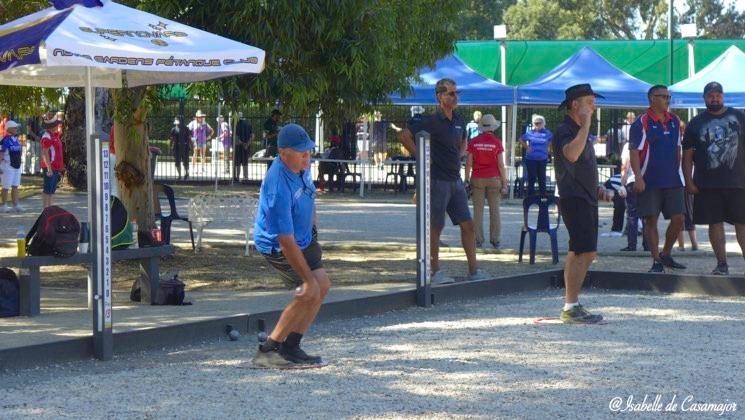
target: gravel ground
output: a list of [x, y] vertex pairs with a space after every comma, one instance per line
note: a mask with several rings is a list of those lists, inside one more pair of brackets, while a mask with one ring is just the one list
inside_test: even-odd
[[[254, 337], [242, 337], [239, 342], [209, 341], [171, 351], [157, 351], [119, 357], [109, 363], [87, 361], [1, 374], [0, 419], [80, 417], [85, 418], [428, 418], [616, 418], [608, 406], [621, 397], [621, 408], [635, 417], [659, 417], [674, 397], [678, 415], [699, 417], [692, 402], [723, 405], [711, 407], [707, 417], [742, 418], [745, 407], [745, 376], [742, 372], [745, 337], [745, 298], [718, 298], [595, 291], [584, 294], [584, 303], [610, 320], [606, 326], [533, 325], [534, 318], [557, 315], [561, 300], [559, 290], [494, 297], [425, 309], [417, 308], [371, 317], [323, 322], [314, 326], [305, 342], [307, 350], [320, 353], [332, 363], [327, 368], [301, 371], [261, 371], [239, 367], [253, 355]], [[647, 406], [630, 405], [646, 412], [629, 413], [626, 403], [638, 404], [647, 394]], [[661, 406], [653, 405], [658, 394]]]

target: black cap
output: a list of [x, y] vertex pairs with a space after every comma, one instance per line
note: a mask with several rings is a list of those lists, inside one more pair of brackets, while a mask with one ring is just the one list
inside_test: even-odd
[[721, 93], [723, 93], [723, 89], [721, 84], [715, 81], [712, 81], [707, 84], [704, 88], [703, 92], [703, 96], [705, 96], [709, 93], [713, 91]]
[[605, 97], [593, 91], [591, 85], [587, 83], [572, 86], [565, 90], [565, 100], [559, 105], [559, 109], [566, 107], [570, 102], [581, 97], [588, 96], [592, 95], [598, 98], [605, 98]]
[[278, 109], [274, 109], [273, 111], [272, 109], [271, 115], [282, 115], [281, 111]]

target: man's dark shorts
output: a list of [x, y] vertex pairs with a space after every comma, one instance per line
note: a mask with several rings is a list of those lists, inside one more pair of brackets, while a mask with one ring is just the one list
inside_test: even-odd
[[573, 197], [560, 198], [560, 211], [569, 235], [569, 251], [579, 254], [590, 252], [595, 252], [597, 249], [598, 227], [598, 207], [591, 204], [583, 198]]
[[693, 216], [693, 220], [695, 224], [716, 224], [724, 222], [732, 224], [745, 224], [745, 189], [700, 189], [699, 193], [694, 195]]
[[[270, 254], [263, 254], [266, 259], [279, 273], [288, 289], [293, 289], [303, 284], [303, 279], [295, 271], [282, 253], [282, 251], [275, 251]], [[311, 272], [323, 267], [321, 260], [323, 256], [323, 252], [317, 240], [314, 237], [309, 246], [303, 250], [303, 256], [309, 267]]]
[[665, 219], [670, 219], [673, 215], [685, 214], [685, 192], [683, 187], [678, 188], [652, 189], [647, 188], [642, 192], [637, 194], [637, 213], [639, 217], [658, 216], [661, 211]]
[[43, 193], [46, 194], [51, 195], [55, 193], [62, 174], [58, 171], [53, 171], [52, 176], [47, 176], [45, 172], [43, 179]]
[[454, 225], [458, 225], [463, 222], [472, 220], [470, 211], [468, 205], [468, 199], [464, 184], [461, 179], [454, 181], [447, 181], [435, 179], [431, 179], [431, 223], [433, 227], [443, 228], [445, 224], [445, 214], [447, 213]]

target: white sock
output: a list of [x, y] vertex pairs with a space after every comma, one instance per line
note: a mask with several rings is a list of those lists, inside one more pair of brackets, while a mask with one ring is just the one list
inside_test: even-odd
[[573, 308], [574, 307], [579, 305], [579, 302], [576, 302], [572, 303], [565, 303], [563, 310], [569, 310]]

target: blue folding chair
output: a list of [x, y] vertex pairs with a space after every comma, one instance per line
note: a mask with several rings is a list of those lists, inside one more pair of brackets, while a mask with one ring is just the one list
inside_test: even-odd
[[[551, 243], [552, 257], [553, 264], [558, 264], [558, 247], [557, 232], [561, 219], [560, 215], [559, 198], [554, 196], [547, 196], [533, 195], [523, 199], [524, 219], [524, 224], [521, 232], [519, 254], [519, 262], [522, 262], [526, 233], [530, 236], [530, 264], [535, 264], [536, 241], [538, 232], [544, 232], [549, 234]], [[530, 225], [528, 221], [529, 215], [529, 211], [532, 206], [538, 206], [538, 213], [537, 222], [535, 226]], [[556, 207], [556, 221], [555, 225], [551, 226], [549, 218], [549, 209], [552, 205]]]

